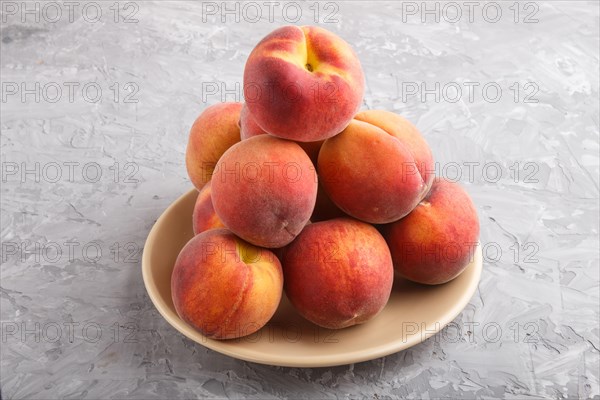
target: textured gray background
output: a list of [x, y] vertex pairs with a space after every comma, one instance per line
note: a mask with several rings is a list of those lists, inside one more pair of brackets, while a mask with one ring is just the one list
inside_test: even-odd
[[[500, 20], [492, 23], [495, 11], [479, 2], [470, 19], [464, 3], [458, 23], [452, 9], [439, 2], [441, 20], [421, 22], [422, 3], [360, 2], [304, 3], [299, 24], [314, 24], [314, 8], [320, 9], [318, 21], [353, 44], [362, 62], [368, 80], [364, 107], [396, 110], [417, 124], [431, 145], [442, 175], [454, 178], [457, 164], [463, 168], [460, 178], [476, 203], [481, 219], [481, 240], [487, 251], [483, 274], [475, 296], [448, 331], [403, 352], [360, 364], [320, 369], [279, 368], [245, 362], [223, 356], [185, 339], [161, 318], [145, 293], [140, 270], [141, 250], [153, 222], [172, 201], [192, 187], [185, 173], [184, 154], [188, 129], [198, 113], [211, 104], [239, 94], [244, 62], [256, 41], [294, 16], [293, 8], [282, 18], [284, 2], [275, 8], [272, 23], [263, 5], [260, 22], [253, 23], [255, 9], [244, 9], [237, 15], [206, 15], [201, 4], [186, 2], [148, 2], [120, 3], [121, 20], [115, 23], [113, 2], [102, 3], [102, 18], [94, 23], [82, 17], [83, 2], [75, 10], [73, 23], [64, 4], [61, 21], [51, 23], [56, 11], [48, 8], [37, 23], [33, 15], [10, 15], [4, 12], [1, 31], [2, 111], [2, 167], [1, 384], [3, 398], [256, 398], [327, 398], [340, 397], [395, 398], [583, 398], [599, 396], [598, 139], [599, 10], [597, 2], [533, 2], [520, 5], [516, 23], [514, 2], [503, 2]], [[440, 84], [441, 97], [408, 95], [406, 89], [424, 83], [431, 89]], [[21, 98], [21, 82], [32, 88], [40, 82], [40, 100], [29, 94]], [[93, 82], [103, 89], [99, 101], [93, 104]], [[79, 83], [71, 102], [67, 89], [68, 82]], [[479, 84], [469, 98], [464, 82]], [[126, 86], [139, 89], [126, 103]], [[135, 12], [136, 23], [124, 23], [123, 16]], [[493, 85], [501, 86], [502, 95], [495, 103]], [[465, 89], [457, 102], [452, 86]], [[53, 82], [64, 89], [57, 102]], [[85, 18], [94, 19], [94, 8], [86, 8]], [[324, 20], [332, 11], [337, 22]], [[485, 98], [480, 89], [492, 87]], [[87, 83], [88, 99], [81, 92]], [[24, 168], [35, 171], [21, 176]]]

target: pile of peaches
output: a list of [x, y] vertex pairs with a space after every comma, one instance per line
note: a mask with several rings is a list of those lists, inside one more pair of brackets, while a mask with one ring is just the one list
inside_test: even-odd
[[244, 69], [244, 103], [223, 103], [208, 107], [193, 123], [186, 152], [186, 165], [190, 179], [199, 192], [192, 217], [194, 236], [181, 250], [172, 273], [172, 296], [178, 316], [204, 335], [216, 339], [232, 339], [255, 333], [272, 318], [284, 293], [301, 316], [323, 328], [337, 329], [367, 322], [383, 309], [391, 294], [394, 276], [427, 285], [443, 284], [457, 277], [468, 265], [479, 236], [477, 211], [467, 193], [457, 184], [435, 177], [432, 151], [416, 127], [398, 114], [382, 110], [359, 111], [366, 84], [359, 59], [349, 44], [331, 32], [317, 27], [285, 26], [274, 31], [261, 40], [250, 54]]

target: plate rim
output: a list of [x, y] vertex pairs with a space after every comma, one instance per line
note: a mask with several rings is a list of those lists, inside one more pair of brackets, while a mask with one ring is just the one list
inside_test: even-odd
[[[145, 289], [154, 306], [162, 317], [177, 331], [196, 343], [219, 353], [238, 359], [273, 366], [311, 368], [337, 366], [372, 360], [402, 351], [426, 340], [439, 332], [457, 317], [462, 312], [473, 296], [479, 285], [483, 265], [481, 243], [478, 241], [474, 255], [474, 261], [475, 270], [466, 290], [448, 312], [444, 314], [452, 317], [437, 321], [439, 329], [428, 330], [426, 335], [413, 335], [402, 341], [394, 341], [366, 350], [357, 350], [331, 355], [326, 355], [316, 360], [314, 356], [295, 356], [291, 359], [275, 354], [267, 354], [247, 349], [240, 351], [240, 347], [232, 347], [227, 345], [228, 341], [221, 341], [209, 338], [195, 330], [179, 318], [173, 317], [161, 297], [153, 295], [157, 290], [157, 286], [150, 272], [150, 254], [149, 245], [155, 241], [160, 227], [164, 224], [169, 214], [197, 190], [193, 188], [180, 196], [164, 210], [153, 225], [145, 241], [142, 257], [142, 276]], [[198, 340], [197, 336], [202, 337], [202, 341]], [[149, 290], [150, 285], [155, 290]]]

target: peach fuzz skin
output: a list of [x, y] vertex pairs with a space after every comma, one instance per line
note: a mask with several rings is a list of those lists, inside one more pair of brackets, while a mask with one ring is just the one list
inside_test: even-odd
[[212, 204], [211, 193], [211, 183], [209, 180], [199, 192], [194, 208], [192, 217], [194, 234], [196, 235], [210, 229], [219, 228], [224, 228], [225, 226], [216, 213]]
[[442, 179], [436, 178], [428, 195], [408, 216], [392, 224], [384, 226], [381, 229], [391, 251], [395, 269], [398, 275], [415, 282], [432, 285], [445, 283], [457, 277], [468, 265], [472, 258], [479, 236], [480, 228], [477, 213], [473, 203], [469, 196], [459, 184]]
[[186, 152], [186, 166], [189, 177], [195, 187], [200, 190], [211, 177], [215, 166], [222, 154], [230, 147], [240, 141], [239, 119], [243, 103], [230, 102], [213, 105], [205, 109], [195, 121], [190, 131]]
[[275, 30], [260, 41], [250, 54], [245, 66], [244, 75], [244, 96], [249, 109], [257, 124], [267, 133], [284, 138], [302, 142], [313, 142], [326, 139], [342, 131], [360, 107], [364, 92], [364, 75], [359, 60], [349, 44], [331, 32], [318, 27], [308, 27], [286, 26]]
[[[241, 141], [257, 135], [268, 134], [257, 125], [246, 104], [242, 108], [240, 119], [240, 133]], [[296, 142], [307, 154], [313, 163], [316, 165], [319, 151], [324, 141], [311, 142]]]
[[383, 110], [367, 110], [358, 113], [354, 118], [357, 120], [369, 123], [380, 128], [399, 140], [405, 145], [412, 155], [415, 161], [418, 170], [427, 188], [423, 192], [423, 197], [427, 194], [432, 184], [435, 177], [435, 167], [432, 153], [428, 144], [417, 128], [410, 122], [401, 116], [395, 113]]
[[287, 297], [301, 315], [310, 321], [325, 328], [338, 329], [366, 322], [379, 313], [387, 303], [391, 292], [394, 274], [390, 253], [384, 239], [373, 226], [350, 218], [339, 218], [308, 225], [295, 241], [286, 248], [283, 255], [284, 286]]
[[243, 241], [226, 229], [213, 229], [197, 235], [186, 244], [177, 258], [171, 280], [172, 298], [178, 315], [187, 323], [209, 338], [218, 339], [233, 339], [254, 333], [267, 323], [276, 311], [282, 295], [283, 279], [281, 264], [272, 252], [251, 245]]
[[237, 143], [224, 153], [217, 165], [211, 181], [213, 205], [217, 214], [226, 227], [246, 241], [261, 247], [277, 248], [285, 246], [297, 236], [309, 220], [315, 205], [317, 189], [317, 177], [315, 169], [308, 156], [296, 143], [269, 135], [259, 135]]
[[349, 215], [363, 221], [375, 224], [381, 224], [393, 222], [407, 215], [423, 197], [427, 188], [417, 168], [414, 157], [406, 146], [396, 138], [374, 125], [353, 119], [346, 129], [339, 134], [325, 141], [319, 153], [318, 162], [319, 179], [330, 198], [340, 209]]

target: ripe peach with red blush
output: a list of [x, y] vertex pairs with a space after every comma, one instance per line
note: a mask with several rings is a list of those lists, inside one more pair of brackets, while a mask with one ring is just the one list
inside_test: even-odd
[[478, 241], [480, 229], [476, 209], [469, 195], [459, 184], [444, 179], [436, 178], [428, 195], [408, 216], [392, 224], [385, 226], [382, 230], [389, 246], [397, 273], [404, 278], [417, 282], [431, 285], [445, 283], [455, 278], [462, 273], [472, 259]]

